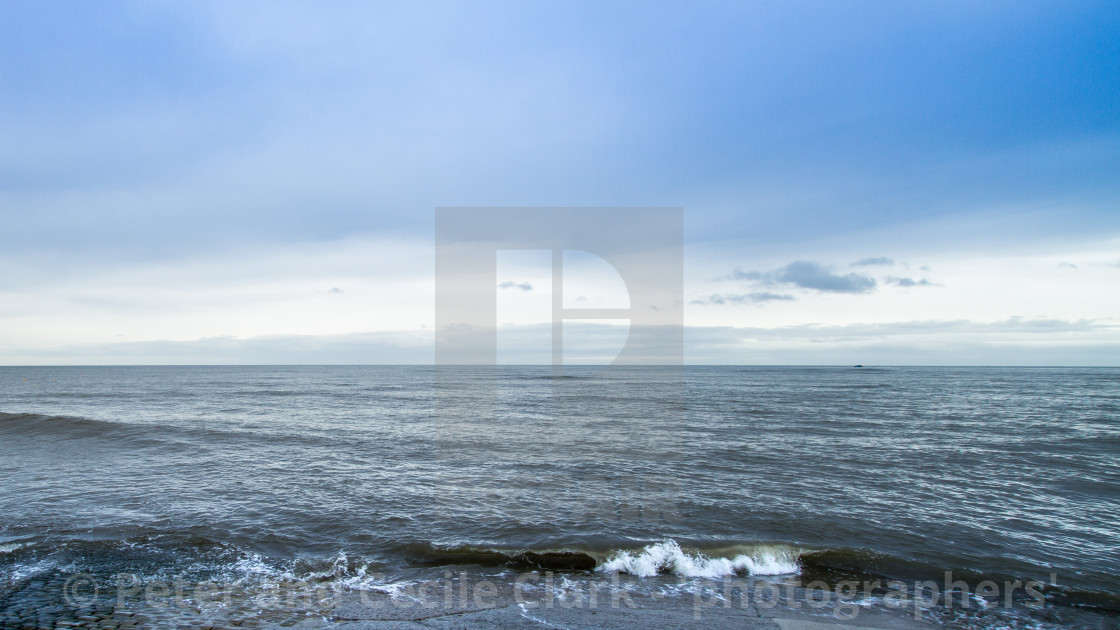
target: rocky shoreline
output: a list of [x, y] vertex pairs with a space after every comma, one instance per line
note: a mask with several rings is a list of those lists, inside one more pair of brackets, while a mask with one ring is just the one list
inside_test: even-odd
[[348, 630], [391, 628], [691, 628], [732, 627], [763, 630], [824, 630], [828, 628], [878, 628], [888, 630], [932, 628], [1116, 628], [1115, 617], [1081, 610], [1049, 606], [1036, 609], [975, 606], [967, 609], [931, 605], [916, 598], [887, 605], [879, 598], [856, 594], [851, 597], [825, 597], [794, 579], [656, 580], [581, 572], [495, 573], [466, 579], [466, 573], [447, 571], [421, 579], [353, 589], [330, 579], [316, 582], [274, 580], [252, 584], [211, 582], [182, 583], [85, 574], [44, 573], [11, 585], [0, 594], [0, 628], [46, 630], [81, 628], [89, 630], [127, 630], [133, 628], [190, 628], [194, 630], [248, 628], [338, 628]]

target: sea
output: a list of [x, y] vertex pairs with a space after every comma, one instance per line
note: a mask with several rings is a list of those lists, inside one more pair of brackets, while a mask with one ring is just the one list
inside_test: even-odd
[[[259, 366], [0, 367], [0, 627], [30, 627], [121, 610], [159, 620], [159, 604], [182, 625], [208, 609], [197, 585], [205, 584], [216, 612], [262, 627], [296, 614], [330, 620], [332, 594], [365, 593], [418, 600], [418, 585], [469, 579], [572, 586], [615, 580], [627, 589], [687, 597], [717, 583], [783, 584], [846, 595], [869, 610], [914, 601], [922, 620], [951, 627], [1115, 627], [1120, 605], [1120, 368], [844, 367]], [[176, 599], [191, 604], [180, 611], [167, 603]]]

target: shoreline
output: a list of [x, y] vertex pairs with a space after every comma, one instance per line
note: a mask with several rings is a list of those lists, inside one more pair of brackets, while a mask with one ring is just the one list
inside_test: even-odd
[[630, 587], [636, 584], [621, 580], [596, 596], [587, 597], [595, 591], [572, 587], [566, 576], [556, 576], [566, 585], [546, 584], [530, 591], [518, 592], [507, 583], [500, 586], [485, 607], [452, 606], [448, 608], [436, 605], [427, 611], [421, 601], [419, 607], [407, 605], [387, 594], [349, 596], [333, 608], [331, 618], [319, 624], [308, 622], [303, 627], [342, 628], [348, 630], [392, 628], [521, 628], [525, 627], [578, 629], [599, 628], [689, 628], [734, 627], [764, 630], [824, 630], [828, 628], [877, 628], [893, 630], [932, 628], [937, 625], [928, 619], [915, 619], [907, 612], [856, 608], [857, 612], [849, 618], [837, 616], [835, 606], [806, 607], [806, 589], [793, 589], [794, 599], [766, 604], [736, 589], [730, 598], [723, 597], [720, 589], [704, 592], [679, 592], [668, 594], [660, 590], [641, 592]]
[[627, 575], [540, 571], [517, 573], [507, 571], [470, 573], [443, 567], [418, 579], [347, 587], [344, 580], [278, 581], [244, 584], [207, 581], [192, 583], [143, 580], [124, 574], [97, 577], [87, 574], [45, 573], [26, 579], [16, 588], [0, 593], [0, 628], [118, 630], [153, 628], [231, 629], [236, 628], [314, 628], [351, 630], [406, 628], [679, 628], [738, 627], [753, 630], [826, 630], [830, 628], [897, 630], [932, 628], [1116, 628], [1118, 619], [1114, 614], [1050, 605], [1031, 608], [1021, 603], [1004, 607], [997, 602], [959, 602], [953, 607], [917, 594], [895, 600], [858, 593], [843, 593], [804, 587], [797, 578], [749, 577], [713, 580], [701, 579], [641, 578]]

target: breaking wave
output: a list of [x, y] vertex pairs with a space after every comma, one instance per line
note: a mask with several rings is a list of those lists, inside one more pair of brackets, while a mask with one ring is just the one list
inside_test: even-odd
[[685, 577], [717, 578], [734, 574], [749, 575], [775, 575], [796, 574], [800, 572], [798, 560], [801, 551], [790, 547], [774, 545], [760, 545], [748, 551], [729, 557], [710, 556], [700, 552], [688, 553], [675, 541], [670, 539], [646, 546], [639, 552], [621, 551], [613, 555], [597, 568], [604, 572], [620, 572], [642, 577], [650, 577], [661, 574], [670, 574]]

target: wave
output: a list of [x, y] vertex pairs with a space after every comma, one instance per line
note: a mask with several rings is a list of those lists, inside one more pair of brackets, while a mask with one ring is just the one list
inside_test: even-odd
[[1007, 566], [1004, 571], [993, 572], [966, 568], [970, 565], [961, 558], [945, 558], [945, 565], [856, 548], [807, 549], [775, 542], [681, 544], [672, 539], [631, 547], [610, 547], [575, 549], [565, 546], [518, 549], [465, 545], [443, 546], [430, 543], [412, 543], [395, 547], [390, 554], [415, 567], [435, 567], [465, 565], [501, 567], [517, 570], [539, 570], [611, 573], [618, 571], [639, 578], [666, 576], [699, 579], [718, 579], [731, 576], [794, 576], [803, 583], [818, 581], [828, 584], [900, 581], [907, 584], [930, 580], [939, 583], [948, 575], [975, 588], [984, 581], [1005, 582], [1039, 580], [1049, 603], [1120, 612], [1120, 582], [1115, 575], [1083, 574], [1084, 582], [1059, 586], [1047, 584], [1045, 572], [1026, 566]]
[[804, 584], [817, 581], [828, 584], [900, 581], [907, 584], [931, 580], [940, 585], [949, 575], [974, 589], [983, 581], [1005, 582], [1039, 580], [1048, 604], [1120, 612], [1120, 577], [1105, 574], [1083, 575], [1084, 583], [1049, 584], [1044, 575], [1010, 566], [1003, 572], [969, 570], [955, 561], [944, 567], [864, 549], [838, 548], [812, 550], [775, 542], [681, 544], [672, 539], [631, 546], [612, 544], [590, 549], [564, 545], [511, 548], [477, 545], [441, 545], [429, 542], [361, 545], [321, 554], [269, 552], [246, 542], [224, 542], [201, 531], [154, 530], [126, 538], [90, 539], [49, 534], [46, 538], [7, 539], [0, 547], [0, 587], [58, 568], [95, 574], [133, 573], [156, 578], [201, 578], [230, 583], [289, 581], [327, 582], [351, 590], [381, 589], [407, 576], [416, 577], [447, 568], [477, 566], [524, 571], [546, 570], [561, 573], [625, 573], [641, 580], [669, 576], [690, 579], [720, 579], [733, 576], [788, 576]]
[[398, 551], [412, 564], [420, 566], [463, 565], [501, 566], [516, 569], [540, 569], [564, 571], [580, 571], [619, 572], [641, 577], [669, 574], [687, 577], [718, 577], [735, 574], [746, 575], [782, 575], [799, 573], [799, 549], [779, 544], [740, 545], [700, 550], [685, 551], [676, 540], [668, 539], [638, 548], [575, 549], [563, 548], [541, 548], [513, 550], [471, 546], [439, 546], [428, 543], [417, 543], [401, 546]]
[[24, 543], [16, 542], [17, 543], [0, 544], [0, 555], [11, 553], [20, 549], [26, 545]]
[[191, 430], [177, 427], [159, 426], [157, 431], [155, 425], [60, 414], [16, 413], [0, 412], [0, 432], [9, 435], [71, 439], [78, 440], [104, 440], [111, 445], [121, 447], [163, 447], [172, 446], [177, 442], [169, 437]]
[[98, 419], [80, 416], [31, 413], [12, 413], [0, 412], [0, 431], [12, 435], [44, 436], [83, 439], [112, 438], [113, 443], [128, 441], [131, 446], [174, 446], [185, 440], [207, 440], [217, 443], [243, 441], [256, 445], [267, 441], [284, 445], [296, 443], [309, 447], [320, 446], [330, 447], [351, 444], [347, 438], [329, 435], [278, 433], [251, 427], [227, 427], [217, 423], [207, 426], [144, 423]]
[[644, 577], [666, 574], [688, 577], [717, 578], [732, 575], [791, 575], [800, 573], [799, 558], [801, 551], [791, 547], [775, 545], [761, 545], [730, 557], [709, 556], [701, 552], [689, 553], [683, 550], [676, 541], [669, 539], [662, 542], [648, 545], [636, 553], [624, 550], [615, 554], [596, 569], [605, 572], [619, 572]]
[[118, 430], [126, 430], [136, 426], [78, 416], [29, 413], [10, 413], [0, 412], [0, 429], [16, 433], [31, 434], [49, 433], [54, 434], [73, 434], [85, 436], [99, 435], [109, 431]]

